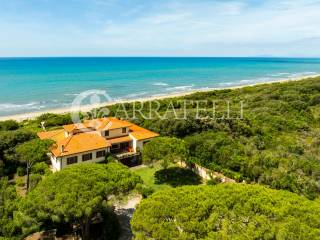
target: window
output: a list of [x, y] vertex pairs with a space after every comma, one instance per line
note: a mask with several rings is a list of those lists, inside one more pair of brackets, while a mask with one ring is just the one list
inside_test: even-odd
[[122, 128], [122, 133], [126, 133], [126, 128]]
[[109, 136], [109, 130], [108, 130], [104, 132], [106, 137]]
[[120, 143], [120, 147], [121, 149], [125, 149], [129, 147], [129, 142], [123, 142], [125, 143]]
[[87, 161], [92, 159], [92, 153], [90, 153], [82, 155], [82, 161]]
[[76, 156], [72, 157], [67, 158], [67, 165], [73, 164], [78, 162], [78, 157]]
[[104, 157], [106, 155], [106, 151], [104, 150], [100, 151], [97, 151], [96, 154], [96, 158]]
[[120, 147], [120, 145], [118, 144], [113, 144], [111, 147], [111, 149], [119, 149]]

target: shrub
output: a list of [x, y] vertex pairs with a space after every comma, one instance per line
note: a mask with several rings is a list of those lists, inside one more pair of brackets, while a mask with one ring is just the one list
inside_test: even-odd
[[136, 188], [138, 192], [142, 195], [143, 198], [146, 198], [154, 193], [154, 190], [152, 188], [140, 183], [138, 184], [137, 184]]
[[13, 240], [20, 239], [24, 239], [20, 236], [19, 238], [19, 230], [17, 227], [17, 223], [13, 220], [13, 216], [14, 216], [18, 209], [18, 204], [20, 203], [20, 199], [17, 193], [16, 189], [14, 185], [10, 183], [6, 177], [2, 178], [0, 178], [0, 239]]
[[15, 130], [19, 128], [19, 124], [16, 121], [12, 120], [8, 120], [0, 122], [0, 130], [5, 131], [11, 130]]
[[22, 167], [18, 167], [17, 170], [17, 174], [18, 176], [22, 176], [26, 175], [26, 171], [25, 168]]
[[25, 182], [24, 182], [23, 178], [18, 178], [18, 180], [17, 178], [15, 182], [16, 184], [16, 185], [20, 187], [24, 187], [25, 186]]
[[44, 162], [39, 162], [35, 164], [33, 165], [35, 166], [32, 166], [31, 172], [35, 174], [46, 175], [44, 174], [49, 174], [51, 172], [49, 166]]
[[21, 129], [17, 129], [19, 130], [10, 131], [6, 131], [0, 132], [0, 155], [1, 157], [1, 152], [8, 149], [13, 148], [18, 144], [25, 142], [32, 139], [36, 137], [36, 135], [34, 132], [27, 130]]
[[37, 121], [40, 126], [41, 122], [44, 122], [45, 127], [61, 126], [64, 125], [72, 123], [72, 120], [70, 114], [58, 114], [47, 113], [43, 114], [37, 118]]
[[110, 154], [111, 155], [106, 156], [106, 162], [109, 163], [114, 163], [119, 161], [115, 158], [115, 157]]
[[154, 176], [156, 185], [157, 184], [161, 184], [165, 183], [170, 185], [174, 187], [185, 185], [196, 185], [201, 184], [202, 180], [200, 176], [199, 176], [191, 170], [179, 167], [170, 167], [170, 168], [158, 170]]
[[220, 183], [221, 183], [222, 179], [219, 177], [214, 177], [216, 178], [212, 178], [205, 183], [208, 185], [216, 185]]
[[315, 96], [311, 99], [310, 104], [312, 106], [314, 106], [320, 104], [320, 95], [316, 95], [318, 96]]
[[30, 186], [30, 190], [34, 189], [41, 180], [42, 178], [43, 177], [39, 174], [30, 174], [30, 184], [29, 182]]

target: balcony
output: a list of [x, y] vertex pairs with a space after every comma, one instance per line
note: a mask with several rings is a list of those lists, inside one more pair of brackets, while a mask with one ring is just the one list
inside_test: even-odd
[[139, 156], [142, 154], [135, 152], [121, 152], [123, 153], [114, 154], [115, 157], [120, 160], [122, 159], [134, 157]]
[[113, 155], [118, 161], [127, 166], [132, 167], [136, 166], [141, 164], [141, 154], [140, 152], [126, 151], [121, 151], [123, 152], [115, 153]]

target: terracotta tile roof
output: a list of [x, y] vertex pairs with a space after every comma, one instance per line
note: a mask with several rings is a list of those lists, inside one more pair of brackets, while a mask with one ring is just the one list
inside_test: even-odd
[[126, 136], [122, 137], [119, 137], [111, 139], [106, 140], [108, 141], [112, 144], [127, 142], [131, 142], [133, 140], [129, 137], [131, 136]]
[[[57, 157], [61, 156], [65, 156], [89, 151], [111, 147], [111, 144], [119, 143], [124, 142], [129, 142], [133, 139], [140, 140], [149, 139], [160, 135], [148, 130], [126, 121], [123, 121], [113, 117], [109, 118], [103, 118], [87, 121], [82, 124], [71, 124], [63, 126], [63, 129], [38, 133], [39, 139], [51, 139], [57, 142], [51, 151]], [[123, 127], [130, 127], [129, 136], [124, 136], [106, 140], [105, 138], [99, 135], [99, 131], [113, 129], [121, 128]], [[83, 127], [87, 128], [92, 129], [92, 131], [75, 133], [66, 138], [65, 131], [72, 132], [73, 130], [82, 129]], [[60, 152], [63, 145], [64, 151]]]
[[85, 122], [84, 123], [80, 123], [72, 124], [65, 125], [63, 126], [64, 130], [66, 130], [68, 132], [72, 132], [74, 130], [79, 130], [88, 128], [94, 130], [96, 130], [89, 124], [91, 123]]
[[[110, 117], [109, 118], [105, 118], [97, 119], [98, 121], [98, 123], [96, 127], [97, 130], [109, 130], [121, 128], [128, 127], [130, 127], [132, 124], [126, 121], [117, 119], [118, 118]], [[93, 119], [92, 121], [94, 121]]]
[[126, 127], [130, 127], [132, 124], [126, 121], [120, 120], [114, 117], [110, 117], [106, 118], [101, 118], [90, 120], [86, 120], [82, 123], [71, 124], [63, 126], [66, 131], [70, 132], [74, 130], [79, 130], [84, 128], [88, 128], [94, 130], [109, 130], [121, 128]]
[[[109, 141], [102, 137], [96, 132], [84, 133], [80, 133], [67, 137], [65, 137], [63, 128], [59, 130], [44, 132], [39, 132], [38, 135], [40, 139], [50, 139], [56, 141], [55, 146], [51, 150], [56, 157], [69, 155], [93, 150], [110, 147], [111, 145]], [[64, 151], [62, 154], [61, 150], [62, 144], [64, 147]]]
[[75, 128], [76, 130], [76, 124], [67, 124], [69, 125], [64, 125], [63, 128], [65, 131], [70, 132], [74, 130]]
[[[106, 148], [110, 147], [111, 145], [107, 140], [96, 133], [95, 132], [92, 132], [88, 133], [81, 133], [70, 136], [66, 138], [61, 141], [57, 142], [56, 147], [51, 150], [52, 152], [56, 157], [61, 156], [65, 156], [79, 153], [84, 152], [91, 151], [99, 149]], [[64, 150], [65, 151], [61, 152], [61, 147], [64, 146]]]
[[38, 137], [41, 139], [50, 139], [56, 141], [56, 142], [59, 141], [63, 140], [65, 138], [65, 134], [63, 129], [58, 129], [60, 130], [55, 130], [51, 131], [41, 132], [37, 133]]
[[138, 126], [134, 124], [133, 124], [129, 127], [130, 131], [130, 135], [134, 137], [135, 139], [140, 140], [152, 138], [159, 136], [160, 135], [156, 133], [143, 128]]

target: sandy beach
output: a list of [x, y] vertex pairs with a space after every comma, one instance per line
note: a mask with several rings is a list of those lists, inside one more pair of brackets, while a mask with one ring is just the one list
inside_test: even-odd
[[304, 77], [285, 79], [273, 80], [275, 81], [262, 82], [251, 84], [247, 84], [235, 86], [217, 88], [213, 88], [197, 89], [189, 91], [182, 92], [169, 94], [153, 96], [142, 98], [133, 99], [129, 99], [118, 101], [113, 101], [105, 102], [93, 105], [84, 105], [76, 108], [70, 107], [64, 108], [50, 109], [42, 111], [33, 112], [21, 114], [4, 116], [0, 116], [0, 121], [3, 121], [11, 119], [20, 122], [29, 119], [33, 119], [45, 113], [52, 113], [59, 114], [71, 112], [79, 112], [77, 111], [87, 112], [95, 108], [98, 108], [106, 106], [110, 106], [115, 104], [124, 103], [129, 103], [138, 101], [139, 102], [146, 102], [154, 100], [160, 100], [168, 98], [182, 97], [188, 95], [200, 92], [205, 92], [217, 90], [232, 89], [242, 88], [245, 87], [261, 85], [265, 84], [280, 83], [292, 81], [297, 81], [306, 79], [311, 78], [319, 77], [320, 75], [310, 75]]

